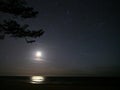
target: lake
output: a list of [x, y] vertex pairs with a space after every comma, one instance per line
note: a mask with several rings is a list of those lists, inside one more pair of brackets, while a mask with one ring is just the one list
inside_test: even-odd
[[41, 76], [0, 76], [0, 90], [42, 90], [40, 89], [45, 90], [65, 90], [69, 89], [70, 90], [90, 90], [88, 89], [97, 90], [120, 90], [120, 86], [119, 81], [120, 83], [120, 78], [118, 77], [65, 77], [61, 76], [63, 77], [57, 77], [59, 76], [55, 77]]

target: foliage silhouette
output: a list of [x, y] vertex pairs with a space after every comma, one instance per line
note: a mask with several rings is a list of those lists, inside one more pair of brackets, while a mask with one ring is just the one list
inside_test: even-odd
[[44, 32], [42, 29], [36, 30], [32, 30], [28, 29], [29, 25], [28, 24], [20, 25], [17, 21], [17, 19], [16, 21], [17, 17], [19, 17], [23, 19], [32, 18], [37, 17], [35, 16], [39, 13], [37, 11], [33, 11], [35, 10], [31, 7], [28, 7], [26, 1], [24, 0], [0, 0], [0, 13], [1, 11], [4, 15], [4, 13], [8, 13], [14, 16], [15, 18], [4, 20], [0, 23], [0, 39], [4, 39], [7, 34], [8, 36], [12, 37], [25, 38], [25, 40], [27, 43], [31, 43], [36, 41], [34, 40], [27, 40], [27, 38], [36, 38], [41, 36], [45, 33]]

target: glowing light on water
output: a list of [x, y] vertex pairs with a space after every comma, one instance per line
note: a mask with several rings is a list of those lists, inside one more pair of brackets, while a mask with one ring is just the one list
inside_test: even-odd
[[42, 76], [32, 76], [31, 79], [31, 83], [34, 84], [39, 84], [41, 83], [46, 79]]

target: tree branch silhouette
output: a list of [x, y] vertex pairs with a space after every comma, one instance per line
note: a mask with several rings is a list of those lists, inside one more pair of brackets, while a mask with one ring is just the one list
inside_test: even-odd
[[[45, 33], [44, 32], [42, 29], [36, 30], [32, 30], [28, 29], [29, 25], [27, 24], [21, 25], [16, 21], [18, 20], [12, 19], [6, 19], [8, 20], [3, 20], [1, 24], [0, 22], [0, 39], [4, 39], [7, 34], [8, 36], [12, 37], [25, 38], [26, 42], [29, 43], [35, 42], [35, 40], [28, 40], [26, 39], [27, 37], [30, 38], [28, 37], [32, 38], [36, 38], [41, 36]], [[16, 17], [16, 18], [19, 17], [24, 18], [22, 19], [32, 18], [37, 17], [35, 16], [39, 13], [37, 11], [33, 11], [35, 10], [31, 7], [28, 7], [26, 1], [24, 0], [1, 0], [0, 3], [0, 12], [4, 13], [8, 13]]]

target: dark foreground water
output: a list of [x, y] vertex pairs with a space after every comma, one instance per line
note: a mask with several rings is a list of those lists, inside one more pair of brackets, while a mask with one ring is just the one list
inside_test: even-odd
[[116, 77], [50, 77], [34, 76], [28, 76], [30, 77], [26, 76], [0, 76], [0, 90], [120, 90], [120, 78]]

